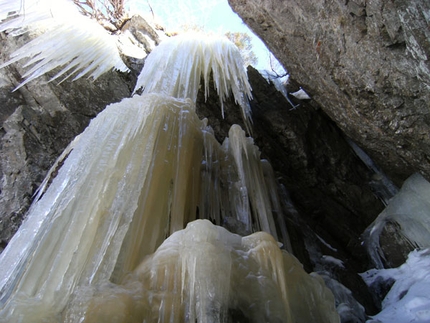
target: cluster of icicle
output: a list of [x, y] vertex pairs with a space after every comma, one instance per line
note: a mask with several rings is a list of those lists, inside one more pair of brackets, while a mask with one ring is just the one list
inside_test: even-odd
[[[239, 126], [233, 126], [223, 145], [217, 142], [206, 120], [200, 120], [195, 113], [195, 95], [203, 76], [206, 88], [211, 74], [222, 100], [230, 89], [239, 103], [249, 94], [249, 85], [240, 63], [240, 53], [230, 42], [184, 38], [171, 39], [172, 44], [158, 47], [150, 54], [142, 75], [154, 70], [151, 55], [155, 61], [166, 61], [165, 65], [155, 67], [165, 74], [140, 81], [144, 93], [107, 106], [74, 141], [64, 154], [63, 164], [47, 189], [43, 189], [31, 207], [27, 218], [0, 257], [0, 322], [199, 322], [338, 322], [333, 296], [319, 277], [306, 274], [299, 262], [286, 251], [279, 248], [278, 240], [288, 247], [288, 235], [283, 222], [273, 173], [269, 164], [260, 160], [259, 150]], [[218, 226], [223, 225], [240, 236]]]
[[[249, 133], [250, 127], [251, 114], [248, 101], [251, 97], [251, 90], [243, 64], [241, 56], [237, 54], [237, 49], [226, 37], [214, 36], [210, 37], [197, 33], [190, 33], [172, 39], [159, 45], [158, 55], [150, 55], [147, 60], [148, 68], [144, 69], [138, 78], [134, 93], [140, 88], [144, 89], [143, 93], [161, 93], [178, 98], [189, 98], [196, 103], [201, 77], [204, 81], [205, 99], [209, 94], [209, 83], [212, 72], [215, 88], [220, 99], [221, 111], [224, 118], [224, 110], [223, 103], [231, 92], [237, 104], [241, 107], [243, 119]], [[164, 53], [168, 53], [167, 58]], [[187, 51], [182, 50], [186, 47]]]
[[102, 74], [114, 69], [124, 72], [128, 71], [127, 66], [123, 63], [118, 50], [116, 37], [110, 34], [98, 23], [81, 15], [72, 0], [28, 0], [22, 1], [0, 0], [0, 28], [0, 32], [7, 30], [15, 34], [25, 33], [27, 26], [44, 30], [40, 35], [23, 46], [11, 55], [11, 59], [0, 67], [1, 68], [24, 59], [28, 59], [23, 67], [29, 68], [23, 76], [24, 80], [16, 89], [57, 68], [61, 70], [50, 79], [52, 80], [74, 76], [73, 79], [78, 79], [84, 76], [96, 79]]

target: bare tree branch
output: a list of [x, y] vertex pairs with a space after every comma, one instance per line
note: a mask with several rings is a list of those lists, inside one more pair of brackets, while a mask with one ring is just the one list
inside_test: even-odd
[[106, 21], [113, 25], [116, 29], [120, 28], [123, 22], [125, 14], [125, 9], [124, 4], [125, 0], [73, 0], [75, 4], [79, 7], [81, 13], [94, 19], [100, 22]]
[[147, 3], [151, 12], [153, 20], [154, 19], [155, 21], [155, 17], [153, 9], [149, 1], [150, 0], [147, 0]]

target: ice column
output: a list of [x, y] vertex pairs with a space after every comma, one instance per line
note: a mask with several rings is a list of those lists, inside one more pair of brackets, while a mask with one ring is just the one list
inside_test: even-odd
[[[246, 102], [250, 90], [244, 73], [238, 65], [240, 55], [233, 45], [222, 40], [178, 38], [150, 54], [139, 81], [144, 93], [106, 107], [68, 149], [69, 154], [50, 185], [33, 204], [26, 220], [0, 257], [0, 322], [191, 322], [227, 322], [241, 316], [252, 322], [338, 322], [333, 297], [319, 277], [306, 274], [297, 260], [279, 248], [277, 230], [273, 211], [279, 209], [267, 165], [261, 162], [258, 148], [239, 126], [233, 126], [223, 144], [217, 143], [206, 120], [199, 120], [195, 112], [195, 96], [202, 76], [206, 86], [211, 73], [222, 101], [231, 90], [241, 107], [245, 118], [249, 117]], [[233, 234], [207, 220], [195, 219], [208, 219], [217, 224], [232, 228], [246, 237]], [[168, 74], [147, 79], [158, 70]], [[286, 231], [281, 228], [282, 240], [287, 243]], [[153, 65], [157, 60], [166, 64], [165, 68]]]

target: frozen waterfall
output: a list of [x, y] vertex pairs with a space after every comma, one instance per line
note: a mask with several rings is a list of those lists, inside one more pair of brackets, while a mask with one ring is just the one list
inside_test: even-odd
[[217, 142], [206, 120], [200, 120], [195, 113], [195, 98], [202, 78], [207, 96], [209, 79], [212, 75], [221, 103], [231, 93], [242, 108], [244, 120], [250, 119], [248, 101], [250, 87], [237, 48], [226, 40], [194, 35], [174, 38], [157, 47], [149, 56], [137, 86], [143, 88], [143, 93], [107, 106], [71, 144], [58, 174], [32, 205], [26, 220], [0, 256], [0, 322], [217, 322], [307, 322], [339, 322], [333, 296], [319, 276], [306, 274], [295, 257], [278, 247], [280, 243], [288, 247], [289, 239], [280, 212], [273, 212], [280, 204], [270, 164], [261, 160], [258, 148], [239, 126], [233, 125], [223, 144]]

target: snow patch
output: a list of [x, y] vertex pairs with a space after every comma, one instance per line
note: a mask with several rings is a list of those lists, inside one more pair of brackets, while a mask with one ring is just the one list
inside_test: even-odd
[[304, 100], [310, 100], [311, 98], [304, 90], [300, 88], [301, 89], [295, 92], [290, 93], [290, 95], [291, 95], [297, 98], [297, 99]]
[[323, 255], [321, 258], [321, 259], [323, 263], [327, 263], [341, 268], [344, 269], [345, 267], [343, 261], [334, 257], [327, 255]]
[[394, 284], [382, 303], [382, 311], [373, 317], [373, 319], [366, 322], [391, 323], [405, 323], [409, 322], [420, 323], [430, 323], [430, 249], [427, 249], [419, 251], [415, 250], [409, 254], [407, 262], [398, 268], [388, 269], [372, 269], [360, 275], [369, 286], [378, 281], [386, 281], [390, 279], [395, 279]]

